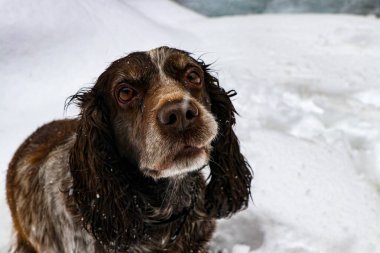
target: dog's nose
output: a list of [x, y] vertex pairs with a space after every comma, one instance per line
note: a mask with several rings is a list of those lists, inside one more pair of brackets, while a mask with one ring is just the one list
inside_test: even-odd
[[199, 116], [199, 111], [197, 107], [191, 102], [187, 101], [179, 101], [177, 102], [169, 102], [162, 106], [158, 113], [158, 117], [159, 123], [165, 127], [174, 129], [178, 131], [182, 131], [187, 129], [192, 126]]

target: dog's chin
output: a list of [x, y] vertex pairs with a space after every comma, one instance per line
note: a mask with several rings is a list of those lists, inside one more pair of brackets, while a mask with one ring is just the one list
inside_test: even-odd
[[194, 171], [199, 170], [207, 165], [209, 160], [209, 152], [204, 148], [192, 147], [188, 146], [190, 147], [185, 147], [172, 158], [170, 162], [164, 162], [154, 165], [150, 168], [144, 168], [143, 173], [148, 176], [158, 179], [159, 178], [180, 177], [190, 172]]

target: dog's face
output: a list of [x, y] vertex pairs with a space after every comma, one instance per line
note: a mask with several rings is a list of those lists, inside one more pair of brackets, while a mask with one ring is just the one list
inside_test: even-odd
[[108, 104], [112, 108], [110, 115], [118, 150], [121, 155], [136, 163], [145, 174], [155, 178], [175, 176], [198, 169], [208, 163], [211, 150], [211, 142], [217, 134], [217, 123], [210, 111], [210, 99], [205, 88], [205, 67], [192, 58], [184, 51], [163, 47], [146, 52], [133, 53], [124, 58], [115, 61], [103, 74], [101, 78], [106, 79], [109, 92]]
[[[230, 98], [236, 94], [234, 90], [226, 92], [219, 84], [218, 80], [209, 73], [207, 65], [190, 57], [188, 53], [172, 48], [163, 47], [146, 52], [133, 53], [112, 63], [99, 77], [95, 85], [91, 88], [81, 90], [70, 98], [69, 102], [75, 102], [81, 109], [75, 136], [75, 142], [70, 150], [69, 161], [70, 170], [73, 181], [73, 199], [80, 210], [84, 225], [96, 239], [112, 249], [119, 241], [124, 245], [140, 244], [136, 234], [142, 238], [146, 227], [145, 218], [151, 219], [151, 207], [156, 219], [167, 218], [169, 213], [189, 207], [190, 198], [195, 197], [197, 212], [205, 213], [202, 219], [226, 217], [246, 207], [250, 193], [251, 173], [249, 165], [240, 151], [238, 139], [233, 129], [235, 122], [235, 109]], [[210, 180], [205, 184], [198, 173], [183, 177], [188, 173], [202, 167], [210, 161]], [[171, 223], [159, 229], [152, 230], [160, 239], [175, 232]], [[173, 189], [175, 197], [167, 199], [165, 195], [168, 189]], [[157, 179], [174, 176], [174, 180], [157, 180], [156, 184], [152, 182], [151, 178]], [[137, 166], [147, 177], [141, 177], [140, 173], [135, 173]], [[179, 239], [178, 244], [187, 243], [188, 239]], [[136, 203], [131, 203], [131, 199], [136, 199]]]

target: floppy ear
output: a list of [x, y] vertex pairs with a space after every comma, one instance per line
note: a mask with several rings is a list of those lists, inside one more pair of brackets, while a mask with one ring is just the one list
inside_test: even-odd
[[[93, 88], [80, 91], [69, 99], [69, 103], [75, 102], [81, 109], [75, 142], [70, 154], [69, 166], [73, 180], [72, 195], [75, 204], [76, 212], [80, 211], [80, 219], [85, 229], [94, 236], [99, 243], [109, 248], [127, 248], [131, 243], [136, 241], [143, 228], [141, 213], [133, 202], [133, 193], [129, 183], [128, 173], [121, 173], [123, 168], [130, 166], [127, 161], [121, 159], [118, 154], [109, 118], [110, 113], [105, 100], [106, 94], [109, 94], [107, 82], [107, 75], [103, 73]], [[125, 217], [133, 217], [131, 220]]]
[[210, 161], [211, 179], [206, 188], [206, 209], [210, 216], [218, 218], [227, 217], [238, 211], [247, 207], [250, 195], [252, 175], [250, 166], [240, 151], [239, 142], [235, 133], [232, 127], [235, 123], [235, 116], [236, 112], [230, 98], [237, 94], [234, 90], [227, 92], [219, 86], [219, 81], [208, 73], [208, 65], [204, 65], [206, 87], [211, 103], [211, 110], [218, 123], [218, 135], [212, 144], [213, 148], [211, 155]]

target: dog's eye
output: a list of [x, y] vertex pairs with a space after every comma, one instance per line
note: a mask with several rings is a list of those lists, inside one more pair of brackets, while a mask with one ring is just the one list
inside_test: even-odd
[[118, 89], [118, 101], [123, 104], [128, 102], [134, 98], [136, 96], [137, 92], [132, 88], [128, 86], [123, 86]]
[[192, 83], [199, 84], [201, 81], [201, 79], [199, 75], [194, 71], [190, 72], [187, 76], [187, 79]]
[[200, 72], [197, 68], [189, 68], [191, 69], [187, 70], [184, 76], [184, 82], [193, 86], [200, 86], [202, 83], [202, 76]]

